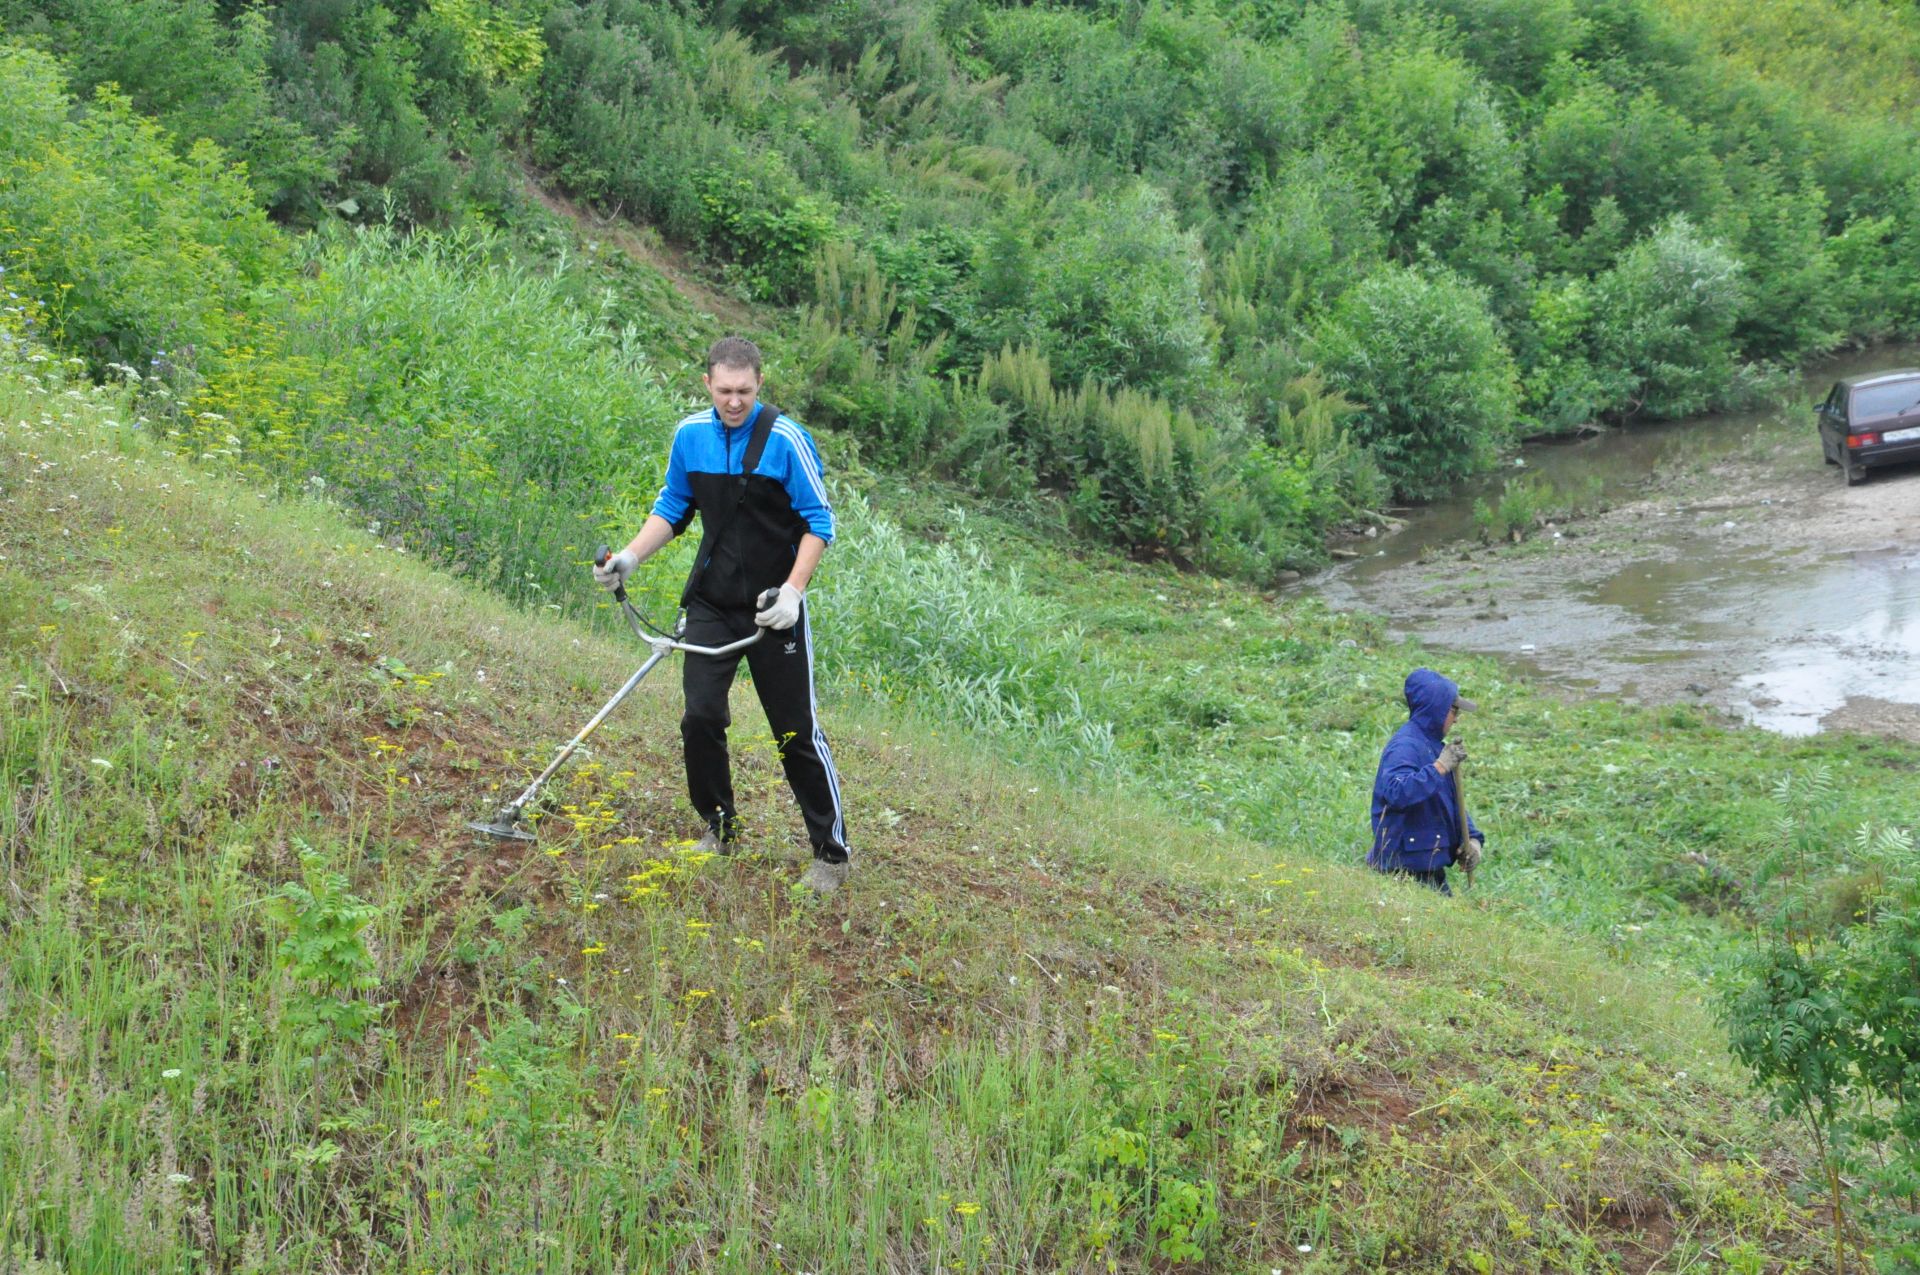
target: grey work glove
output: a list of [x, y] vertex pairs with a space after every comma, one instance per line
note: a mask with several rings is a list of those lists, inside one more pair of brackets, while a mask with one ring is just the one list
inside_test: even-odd
[[629, 550], [624, 549], [609, 557], [604, 564], [593, 568], [593, 576], [596, 583], [610, 591], [622, 586], [638, 565], [638, 558]]
[[760, 607], [753, 618], [757, 626], [769, 629], [784, 630], [793, 628], [799, 620], [803, 592], [786, 582], [776, 590], [766, 590], [757, 600]]
[[1441, 774], [1451, 774], [1456, 767], [1467, 758], [1467, 751], [1456, 742], [1448, 741], [1443, 747], [1435, 765]]
[[1483, 856], [1483, 842], [1477, 838], [1470, 838], [1456, 853], [1456, 861], [1459, 866], [1469, 873], [1473, 872], [1481, 863]]

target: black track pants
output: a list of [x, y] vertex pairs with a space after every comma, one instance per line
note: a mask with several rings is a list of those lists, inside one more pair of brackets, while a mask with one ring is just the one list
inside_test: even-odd
[[[718, 657], [686, 654], [683, 666], [684, 710], [682, 730], [690, 799], [709, 825], [728, 835], [736, 815], [726, 738], [730, 722], [728, 696], [742, 653], [747, 657], [756, 689], [777, 746], [788, 783], [801, 808], [815, 858], [830, 862], [845, 861], [848, 851], [839, 783], [826, 738], [817, 723], [807, 611], [803, 602], [800, 619], [792, 630], [774, 630], [744, 651]], [[684, 641], [703, 646], [721, 646], [754, 633], [753, 608], [721, 610], [695, 598], [689, 605]]]

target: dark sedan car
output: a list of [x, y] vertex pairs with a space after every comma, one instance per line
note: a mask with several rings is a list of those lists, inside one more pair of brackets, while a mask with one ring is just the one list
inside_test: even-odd
[[1849, 378], [1835, 383], [1826, 399], [1817, 406], [1819, 430], [1825, 462], [1841, 466], [1849, 486], [1865, 482], [1869, 467], [1920, 459], [1920, 369], [1903, 369]]

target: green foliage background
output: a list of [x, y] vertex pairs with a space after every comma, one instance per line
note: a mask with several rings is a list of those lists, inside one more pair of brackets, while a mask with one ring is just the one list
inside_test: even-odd
[[[958, 480], [996, 499], [1058, 498], [1084, 535], [1258, 579], [1316, 560], [1328, 528], [1486, 465], [1515, 436], [1609, 420], [1687, 415], [1769, 392], [1776, 368], [1843, 343], [1912, 332], [1920, 325], [1920, 166], [1910, 86], [1920, 75], [1920, 33], [1910, 8], [1867, 0], [1797, 0], [1756, 22], [1742, 7], [1705, 0], [1504, 0], [1323, 0], [1016, 6], [975, 3], [652, 4], [633, 0], [308, 0], [239, 9], [199, 0], [3, 2], [6, 38], [55, 53], [77, 98], [117, 85], [81, 114], [95, 134], [132, 109], [161, 121], [186, 162], [218, 168], [203, 140], [245, 165], [225, 180], [295, 230], [331, 221], [524, 225], [523, 164], [579, 197], [648, 222], [722, 271], [775, 351], [784, 405], [849, 436], [868, 460]], [[161, 347], [218, 345], [234, 305], [134, 321], [138, 298], [49, 296], [93, 357], [150, 358]], [[982, 385], [1012, 349], [1046, 369], [1018, 403]], [[13, 227], [29, 236], [72, 215], [73, 184]], [[259, 283], [260, 252], [231, 239], [224, 267], [236, 283]], [[604, 331], [645, 320], [618, 307], [588, 307]], [[1337, 425], [1306, 439], [1286, 427], [1304, 409]], [[1142, 414], [1183, 423], [1172, 450]], [[149, 164], [140, 180], [177, 186], [179, 178]], [[1333, 393], [1325, 407], [1281, 401]], [[1037, 403], [1079, 402], [1064, 418]]]

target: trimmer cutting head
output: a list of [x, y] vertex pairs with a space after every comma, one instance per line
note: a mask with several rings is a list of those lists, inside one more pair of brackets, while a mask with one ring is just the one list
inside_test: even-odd
[[531, 843], [536, 840], [535, 834], [518, 826], [518, 809], [512, 805], [502, 808], [491, 822], [469, 822], [466, 826], [470, 829], [494, 838]]

